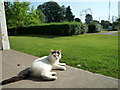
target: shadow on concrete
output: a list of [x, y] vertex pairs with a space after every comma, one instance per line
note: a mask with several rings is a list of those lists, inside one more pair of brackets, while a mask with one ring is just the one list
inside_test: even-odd
[[[45, 80], [41, 77], [35, 77], [31, 76], [28, 78], [24, 80], [30, 80], [40, 82], [50, 82], [47, 80]], [[28, 72], [30, 68], [27, 68], [19, 72], [18, 76], [20, 76], [24, 75]]]
[[[14, 80], [13, 79], [11, 83], [14, 83], [14, 82], [21, 81], [21, 80], [31, 80], [36, 82], [50, 82], [55, 80], [51, 80], [49, 81], [49, 80], [44, 80], [42, 77], [34, 77], [30, 75], [30, 76], [28, 75], [28, 77], [24, 79], [20, 79], [20, 80], [17, 79], [15, 79], [15, 77], [17, 77], [17, 76], [23, 76], [28, 74], [28, 72], [31, 72], [29, 71], [30, 68], [27, 68], [19, 72], [19, 74], [15, 76], [11, 76], [10, 78], [6, 79], [5, 80], [9, 80], [14, 77]], [[0, 85], [4, 85], [4, 84], [2, 84], [2, 82], [0, 82]], [[9, 84], [8, 82], [7, 84]], [[13, 81], [16, 80], [16, 81]], [[3, 80], [4, 81], [4, 80]], [[5, 85], [6, 85], [6, 84]]]

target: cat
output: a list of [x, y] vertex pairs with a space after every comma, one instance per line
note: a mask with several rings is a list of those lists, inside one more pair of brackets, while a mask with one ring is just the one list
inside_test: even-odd
[[55, 50], [57, 51], [53, 50], [49, 50], [52, 52], [47, 56], [45, 56], [41, 58], [39, 58], [33, 62], [30, 68], [31, 75], [37, 77], [41, 76], [46, 80], [56, 80], [57, 78], [57, 77], [53, 75], [56, 75], [56, 72], [49, 72], [53, 69], [55, 69], [66, 70], [65, 66], [64, 68], [65, 63], [60, 63], [59, 61], [61, 57], [61, 50]]
[[27, 73], [23, 74], [24, 75], [19, 75], [3, 81], [2, 82], [1, 84], [3, 85], [17, 81], [29, 78], [31, 76], [37, 77], [41, 77], [45, 80], [55, 80], [58, 78], [54, 75], [58, 74], [56, 72], [52, 72], [50, 71], [55, 69], [62, 70], [66, 70], [65, 63], [60, 63], [59, 61], [61, 58], [61, 50], [52, 50], [51, 48], [50, 52], [51, 53], [47, 56], [42, 57], [35, 60], [33, 62], [30, 67], [30, 68]]

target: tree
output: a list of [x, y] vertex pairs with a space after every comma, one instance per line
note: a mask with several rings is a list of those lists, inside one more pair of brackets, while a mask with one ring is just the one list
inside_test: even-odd
[[24, 21], [24, 26], [30, 26], [35, 24], [39, 24], [39, 23], [44, 21], [40, 20], [39, 19], [39, 15], [36, 13], [39, 11], [35, 10], [34, 9], [33, 5], [28, 13], [27, 11], [26, 19]]
[[17, 33], [17, 29], [20, 27], [27, 26], [29, 26], [33, 24], [39, 24], [40, 22], [38, 15], [36, 13], [36, 9], [35, 11], [33, 7], [31, 8], [29, 7], [30, 3], [28, 2], [22, 2], [16, 1], [18, 2], [9, 3], [11, 2], [5, 2], [5, 10], [6, 14], [7, 24], [8, 28], [13, 27], [11, 28], [16, 28], [15, 33], [16, 34]]
[[87, 14], [85, 18], [85, 22], [86, 24], [90, 24], [91, 21], [93, 21], [93, 19], [92, 15], [88, 14]]
[[92, 21], [95, 22], [99, 24], [99, 21], [95, 20]]
[[115, 21], [120, 22], [120, 18], [119, 18]]
[[71, 11], [71, 9], [69, 5], [66, 9], [66, 12], [65, 19], [70, 22], [71, 21], [73, 21], [75, 16], [73, 14]]
[[46, 17], [46, 22], [50, 23], [51, 22], [60, 22], [64, 20], [64, 8], [59, 6], [59, 4], [58, 3], [53, 1], [48, 1], [50, 2], [46, 2], [43, 4], [38, 6], [37, 9], [37, 10], [41, 10], [44, 14]]
[[104, 29], [108, 29], [111, 24], [109, 21], [101, 20], [101, 25], [102, 25]]
[[77, 18], [75, 18], [75, 21], [78, 22], [82, 22], [81, 19]]
[[44, 23], [46, 21], [46, 17], [45, 17], [44, 13], [41, 13], [43, 12], [39, 9], [37, 9], [36, 11], [36, 15], [37, 14], [40, 21], [40, 22]]
[[13, 5], [11, 7], [11, 16], [10, 20], [11, 20], [13, 25], [17, 28], [16, 29], [22, 26], [24, 26], [24, 19], [26, 21], [27, 20], [28, 21], [26, 17], [27, 17], [27, 12], [30, 8], [29, 7], [30, 3], [28, 2], [21, 2], [21, 4], [18, 0], [17, 2], [13, 2]]
[[13, 5], [9, 2], [4, 2], [5, 9], [6, 21], [9, 26], [11, 22], [11, 20], [10, 22], [11, 14], [11, 5]]
[[113, 30], [120, 30], [120, 18], [119, 18], [114, 22], [112, 24]]
[[61, 6], [62, 10], [61, 9], [62, 17], [62, 21], [65, 21], [66, 9], [67, 8], [63, 5]]

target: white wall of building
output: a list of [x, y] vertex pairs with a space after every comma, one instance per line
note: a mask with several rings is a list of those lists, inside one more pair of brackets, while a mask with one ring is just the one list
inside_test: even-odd
[[9, 41], [8, 36], [6, 24], [6, 20], [4, 8], [4, 4], [3, 0], [0, 0], [0, 49], [7, 50], [5, 49], [10, 49]]

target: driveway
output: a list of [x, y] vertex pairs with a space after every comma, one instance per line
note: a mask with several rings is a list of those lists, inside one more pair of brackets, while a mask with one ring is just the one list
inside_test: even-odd
[[109, 31], [109, 32], [97, 33], [92, 33], [90, 34], [95, 34], [108, 35], [119, 35], [114, 33], [120, 32], [118, 31]]

